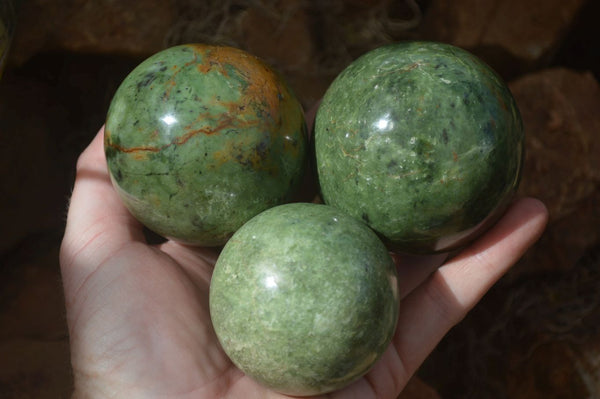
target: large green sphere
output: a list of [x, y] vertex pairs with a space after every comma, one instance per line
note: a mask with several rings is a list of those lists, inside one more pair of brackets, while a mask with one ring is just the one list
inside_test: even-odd
[[240, 228], [225, 246], [216, 264], [210, 286], [210, 311], [215, 330], [224, 350], [240, 369], [260, 383], [274, 390], [291, 395], [314, 395], [339, 389], [365, 374], [388, 346], [393, 335], [398, 315], [398, 292], [395, 266], [384, 244], [365, 224], [332, 207], [320, 204], [295, 203], [283, 205], [265, 211]]
[[188, 244], [221, 245], [247, 220], [268, 208], [290, 200], [303, 174], [306, 155], [306, 130], [302, 107], [280, 76], [256, 57], [235, 48], [203, 45], [181, 45], [162, 51], [145, 60], [128, 75], [115, 94], [108, 112], [105, 130], [105, 152], [112, 181], [131, 213], [149, 228], [162, 235]]
[[335, 206], [364, 221], [382, 236], [393, 249], [413, 253], [430, 253], [450, 250], [469, 242], [495, 221], [503, 212], [517, 188], [523, 160], [524, 136], [521, 118], [514, 100], [507, 87], [489, 67], [470, 53], [450, 45], [428, 42], [404, 42], [382, 47], [365, 54], [350, 65], [337, 77], [327, 91], [317, 113], [315, 125], [315, 144], [316, 162], [321, 193], [325, 203]]

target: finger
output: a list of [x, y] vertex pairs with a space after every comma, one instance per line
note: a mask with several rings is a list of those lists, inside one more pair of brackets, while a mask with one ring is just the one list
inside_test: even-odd
[[392, 253], [392, 256], [397, 266], [398, 276], [398, 285], [400, 298], [404, 298], [426, 279], [432, 273], [442, 265], [449, 255], [444, 253], [429, 255], [415, 255]]
[[489, 289], [524, 253], [540, 236], [547, 222], [547, 210], [541, 202], [531, 198], [520, 200], [513, 204], [506, 214], [491, 230], [436, 271], [422, 284], [407, 296], [401, 304], [397, 330], [393, 342], [398, 358], [394, 375], [401, 380], [401, 385], [406, 383], [411, 376], [451, 327], [458, 323]]
[[84, 279], [108, 256], [127, 243], [134, 241], [144, 241], [142, 226], [135, 220], [124, 206], [114, 189], [110, 180], [103, 148], [103, 127], [80, 156], [77, 163], [75, 184], [70, 201], [65, 232], [61, 248], [60, 259], [66, 291], [73, 285], [78, 285]]

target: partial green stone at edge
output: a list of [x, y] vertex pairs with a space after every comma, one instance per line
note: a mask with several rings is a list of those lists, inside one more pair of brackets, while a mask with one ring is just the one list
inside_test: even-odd
[[261, 213], [238, 230], [225, 246], [215, 266], [210, 289], [210, 311], [215, 330], [225, 352], [242, 371], [267, 387], [291, 395], [313, 395], [340, 389], [366, 373], [389, 345], [394, 332], [398, 314], [398, 292], [395, 266], [385, 246], [367, 226], [336, 209], [325, 205], [298, 203], [278, 206]]
[[364, 221], [382, 236], [391, 248], [404, 252], [425, 253], [447, 251], [463, 245], [473, 239], [489, 226], [502, 214], [517, 188], [522, 167], [524, 144], [524, 134], [520, 115], [509, 89], [490, 68], [470, 53], [449, 45], [430, 42], [402, 42], [373, 50], [359, 58], [345, 69], [329, 87], [318, 110], [315, 125], [315, 151], [320, 190], [325, 203], [335, 206]]
[[112, 182], [127, 207], [136, 218], [156, 233], [184, 243], [207, 246], [221, 245], [247, 220], [266, 209], [291, 200], [302, 179], [306, 157], [306, 129], [302, 107], [283, 79], [261, 60], [243, 51], [229, 47], [202, 45], [183, 45], [169, 48], [154, 55], [143, 62], [128, 75], [114, 95], [107, 116], [105, 131], [105, 151]]

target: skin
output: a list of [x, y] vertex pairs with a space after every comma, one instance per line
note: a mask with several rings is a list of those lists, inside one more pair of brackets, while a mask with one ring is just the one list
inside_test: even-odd
[[[209, 283], [217, 253], [209, 249], [188, 247], [171, 241], [153, 247], [145, 242], [142, 227], [126, 210], [111, 185], [103, 152], [102, 129], [78, 160], [76, 180], [72, 195], [60, 257], [69, 331], [76, 398], [285, 398], [258, 385], [235, 367], [220, 348], [210, 322], [208, 302]], [[396, 256], [402, 301], [396, 333], [390, 346], [368, 374], [345, 389], [321, 397], [336, 398], [396, 398], [413, 374], [450, 328], [457, 324], [494, 284], [540, 236], [547, 222], [547, 209], [537, 200], [525, 197], [512, 204], [503, 218], [488, 233], [448, 260], [444, 254], [427, 257], [410, 257]]]

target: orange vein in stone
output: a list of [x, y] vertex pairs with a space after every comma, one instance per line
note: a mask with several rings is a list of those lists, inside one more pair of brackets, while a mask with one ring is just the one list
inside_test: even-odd
[[189, 139], [198, 134], [202, 133], [206, 135], [211, 135], [230, 127], [250, 126], [258, 124], [259, 121], [234, 121], [231, 116], [227, 115], [219, 119], [219, 124], [213, 129], [206, 127], [189, 131], [180, 137], [176, 137], [169, 143], [158, 147], [152, 146], [146, 146], [124, 147], [108, 141], [107, 145], [123, 153], [150, 152], [159, 152], [173, 145], [178, 145], [185, 144]]

